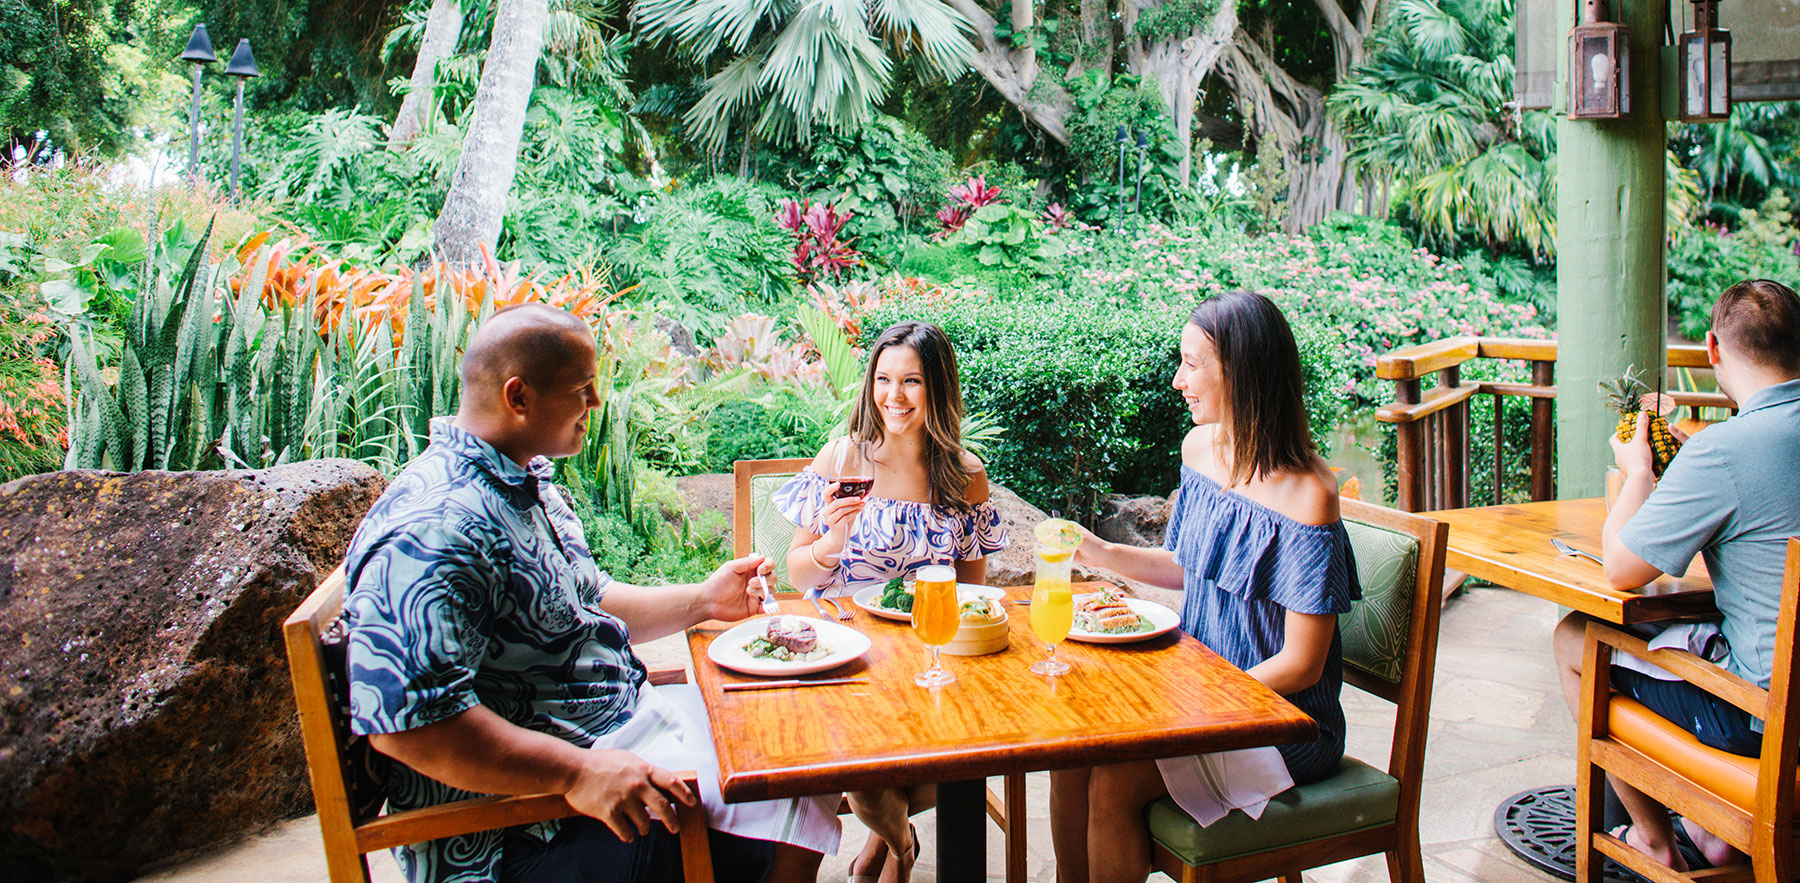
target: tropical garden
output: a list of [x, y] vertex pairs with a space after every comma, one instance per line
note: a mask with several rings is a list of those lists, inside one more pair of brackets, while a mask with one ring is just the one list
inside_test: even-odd
[[[861, 372], [860, 348], [892, 320], [923, 317], [944, 326], [958, 347], [971, 414], [964, 432], [998, 481], [1037, 506], [1091, 517], [1102, 494], [1167, 492], [1180, 433], [1171, 330], [1198, 299], [1235, 287], [1267, 292], [1294, 318], [1308, 369], [1310, 417], [1326, 444], [1390, 397], [1371, 371], [1380, 352], [1455, 334], [1554, 335], [1555, 122], [1512, 103], [1511, 0], [1272, 1], [1262, 0], [773, 0], [250, 0], [1, 0], [0, 109], [7, 149], [0, 186], [0, 481], [50, 469], [250, 469], [318, 457], [353, 457], [391, 475], [424, 446], [427, 419], [456, 408], [458, 351], [481, 316], [513, 303], [550, 302], [587, 320], [601, 345], [605, 401], [582, 453], [558, 464], [603, 567], [630, 578], [682, 578], [723, 555], [722, 519], [682, 516], [677, 477], [728, 470], [736, 458], [810, 455], [840, 424]], [[1800, 247], [1790, 199], [1800, 191], [1800, 105], [1740, 104], [1727, 124], [1668, 127], [1669, 311], [1674, 333], [1697, 335], [1722, 284], [1747, 276], [1797, 277]], [[254, 47], [260, 76], [238, 81], [176, 58], [202, 22], [221, 52], [242, 37]], [[243, 84], [242, 161], [234, 168], [233, 97]], [[1359, 442], [1393, 457], [1375, 428]]]

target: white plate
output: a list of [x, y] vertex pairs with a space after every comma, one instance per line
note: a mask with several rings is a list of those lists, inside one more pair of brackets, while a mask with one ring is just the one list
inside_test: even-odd
[[[1152, 628], [1146, 631], [1114, 634], [1096, 633], [1072, 628], [1067, 637], [1071, 640], [1100, 644], [1130, 643], [1147, 640], [1160, 636], [1176, 628], [1180, 621], [1178, 613], [1164, 606], [1147, 600], [1133, 598], [1123, 598], [1124, 602], [1140, 615], [1151, 621]], [[1075, 595], [1076, 605], [1091, 595]]]
[[[879, 606], [878, 601], [885, 592], [885, 585], [860, 590], [851, 596], [851, 601], [859, 607], [879, 617], [904, 622], [911, 623], [911, 614]], [[997, 601], [1004, 599], [1005, 589], [982, 585], [957, 583], [959, 601], [976, 597]]]
[[805, 661], [787, 661], [753, 657], [744, 649], [753, 640], [766, 634], [768, 617], [764, 616], [741, 623], [719, 635], [708, 648], [708, 658], [722, 667], [745, 674], [763, 676], [785, 676], [819, 672], [845, 664], [861, 657], [871, 648], [870, 639], [854, 629], [836, 622], [807, 617], [793, 617], [813, 626], [819, 642], [832, 651], [824, 657]]

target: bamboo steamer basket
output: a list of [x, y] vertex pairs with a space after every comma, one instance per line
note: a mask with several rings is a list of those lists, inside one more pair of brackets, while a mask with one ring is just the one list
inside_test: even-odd
[[1001, 614], [997, 620], [983, 622], [961, 621], [959, 630], [953, 639], [941, 649], [943, 654], [957, 656], [977, 656], [1000, 652], [1008, 648], [1009, 640], [1009, 617], [1004, 607], [999, 607]]

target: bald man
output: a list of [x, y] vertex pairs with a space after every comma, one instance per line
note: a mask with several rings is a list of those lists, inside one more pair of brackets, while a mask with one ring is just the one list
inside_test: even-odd
[[[561, 793], [583, 817], [399, 847], [395, 854], [410, 881], [660, 881], [680, 878], [673, 802], [707, 804], [716, 869], [728, 879], [813, 880], [822, 854], [837, 848], [836, 798], [727, 805], [718, 799], [716, 759], [703, 705], [692, 688], [652, 688], [628, 640], [653, 640], [708, 619], [739, 620], [760, 610], [750, 577], [767, 566], [759, 555], [730, 561], [699, 584], [650, 588], [621, 584], [596, 569], [577, 518], [551, 483], [549, 460], [581, 450], [589, 411], [599, 406], [594, 335], [582, 321], [559, 309], [530, 304], [498, 312], [474, 335], [462, 364], [462, 401], [456, 417], [433, 419], [430, 446], [397, 477], [366, 515], [346, 553], [352, 728], [397, 763], [388, 779], [389, 805], [399, 811], [480, 794]], [[691, 793], [670, 769], [699, 769], [702, 794]]]

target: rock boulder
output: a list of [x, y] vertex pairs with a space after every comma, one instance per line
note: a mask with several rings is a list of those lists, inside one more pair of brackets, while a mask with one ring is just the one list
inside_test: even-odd
[[1098, 536], [1113, 542], [1142, 546], [1161, 546], [1165, 536], [1170, 510], [1170, 497], [1149, 495], [1140, 496], [1106, 495], [1100, 502], [1095, 532]]
[[312, 805], [279, 626], [289, 612], [340, 561], [349, 536], [385, 484], [376, 472], [351, 460], [305, 462], [263, 471], [114, 473], [77, 471], [32, 476], [0, 486], [0, 847], [11, 881], [127, 879], [147, 863], [308, 811]]

